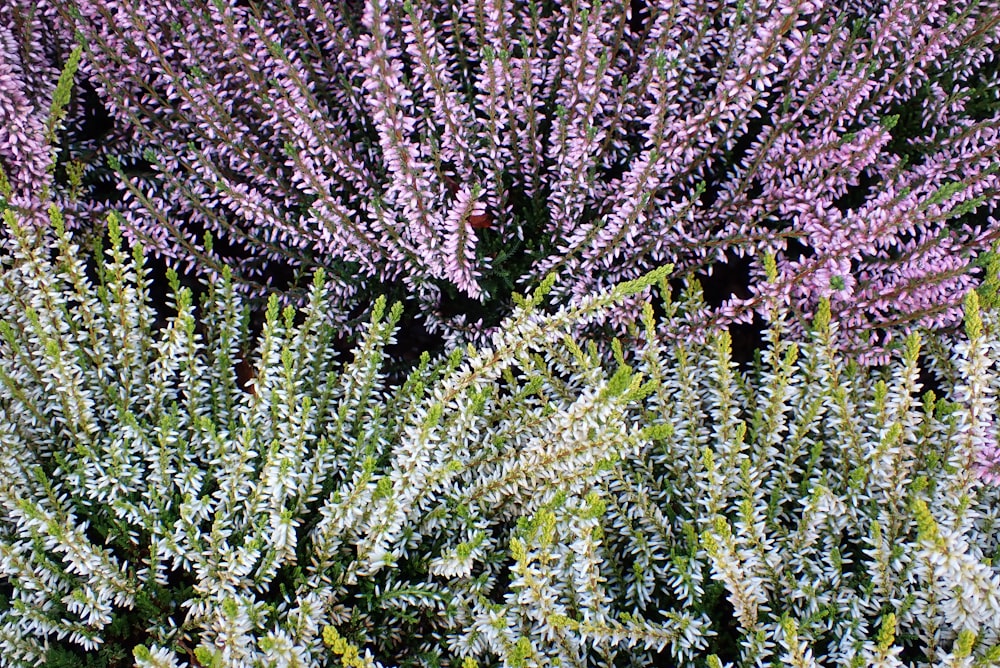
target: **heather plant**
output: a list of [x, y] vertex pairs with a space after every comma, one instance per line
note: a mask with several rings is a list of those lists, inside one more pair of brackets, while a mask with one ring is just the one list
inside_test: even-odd
[[[199, 310], [172, 274], [175, 316], [162, 323], [148, 301], [151, 288], [140, 248], [130, 257], [122, 248], [119, 221], [109, 219], [110, 246], [92, 274], [54, 207], [51, 233], [8, 209], [3, 216], [9, 230], [0, 277], [0, 442], [2, 446], [0, 545], [0, 665], [78, 665], [89, 652], [100, 665], [120, 665], [133, 654], [139, 665], [230, 665], [315, 663], [328, 654], [319, 635], [325, 626], [337, 627], [352, 641], [369, 637], [383, 655], [420, 663], [446, 651], [433, 638], [455, 627], [453, 594], [429, 571], [432, 556], [459, 551], [485, 520], [451, 505], [444, 494], [464, 468], [483, 420], [510, 420], [538, 430], [537, 417], [514, 396], [494, 397], [493, 380], [519, 357], [562, 336], [568, 324], [645, 286], [631, 285], [545, 320], [532, 313], [541, 296], [526, 302], [496, 339], [496, 350], [470, 356], [461, 368], [462, 352], [433, 361], [427, 356], [403, 386], [387, 389], [379, 369], [400, 310], [376, 301], [366, 334], [349, 363], [335, 360], [332, 325], [322, 316], [331, 297], [317, 274], [307, 310], [301, 315], [271, 299], [249, 386], [240, 377], [248, 314], [228, 277], [210, 286]], [[597, 430], [592, 438], [604, 442], [614, 423]]]
[[[352, 359], [337, 359], [327, 317], [331, 293], [318, 271], [303, 311], [269, 301], [264, 328], [246, 360], [248, 310], [225, 269], [197, 304], [173, 274], [173, 315], [154, 312], [142, 247], [125, 252], [118, 218], [109, 219], [108, 246], [91, 266], [53, 207], [50, 228], [38, 228], [9, 208], [0, 262], [0, 604], [0, 665], [276, 666], [811, 665], [995, 665], [1000, 659], [1000, 497], [976, 467], [997, 473], [996, 401], [1000, 332], [995, 311], [978, 309], [979, 292], [967, 296], [966, 337], [933, 339], [939, 375], [957, 379], [940, 397], [921, 390], [921, 342], [915, 333], [886, 368], [867, 369], [838, 350], [838, 326], [824, 300], [808, 332], [797, 340], [785, 337], [783, 308], [773, 303], [766, 348], [749, 371], [736, 369], [725, 332], [681, 341], [669, 336], [682, 312], [702, 308], [696, 284], [656, 315], [648, 304], [633, 331], [634, 349], [614, 344], [612, 361], [571, 335], [577, 325], [658, 283], [665, 295], [667, 268], [545, 315], [542, 302], [553, 277], [518, 305], [486, 345], [422, 359], [403, 383], [389, 386], [381, 370], [401, 309], [378, 299]], [[777, 265], [767, 261], [768, 279], [778, 280]]]
[[[81, 68], [129, 139], [116, 145], [128, 234], [175, 261], [217, 278], [229, 259], [236, 283], [257, 294], [278, 286], [301, 298], [310, 272], [323, 267], [333, 296], [327, 313], [335, 322], [352, 323], [382, 289], [413, 300], [430, 330], [486, 333], [506, 314], [512, 286], [537, 284], [550, 270], [560, 273], [552, 298], [580, 297], [670, 261], [677, 277], [749, 256], [748, 276], [736, 277], [734, 293], [695, 318], [696, 326], [750, 318], [771, 298], [789, 299], [795, 328], [810, 320], [820, 299], [828, 299], [844, 343], [882, 362], [897, 332], [913, 323], [941, 328], [959, 322], [962, 296], [978, 280], [974, 259], [997, 238], [998, 46], [1000, 7], [995, 0], [961, 0], [844, 2], [804, 0], [625, 3], [523, 1], [174, 3], [109, 0], [44, 0], [41, 12], [70, 20], [88, 51]], [[766, 250], [776, 255], [780, 279], [765, 286], [760, 259]], [[621, 331], [639, 300], [613, 320]], [[205, 229], [217, 238], [213, 249], [203, 248]]]
[[35, 225], [47, 225], [47, 208], [56, 203], [72, 228], [92, 230], [98, 215], [107, 204], [109, 169], [99, 155], [101, 147], [94, 135], [95, 120], [92, 106], [88, 107], [84, 95], [72, 91], [83, 48], [73, 42], [73, 32], [53, 17], [46, 17], [34, 5], [0, 1], [0, 207], [11, 207], [34, 220]]

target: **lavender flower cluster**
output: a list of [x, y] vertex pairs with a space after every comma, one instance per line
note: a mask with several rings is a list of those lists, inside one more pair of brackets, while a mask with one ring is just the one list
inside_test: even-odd
[[[1000, 6], [995, 0], [867, 1], [798, 0], [629, 3], [515, 1], [206, 3], [117, 0], [4, 0], [4, 13], [22, 18], [5, 31], [2, 113], [10, 120], [0, 156], [16, 180], [29, 183], [43, 171], [39, 109], [21, 99], [43, 99], [51, 61], [38, 59], [42, 36], [66, 42], [75, 34], [86, 50], [80, 70], [116, 123], [99, 151], [118, 168], [129, 234], [172, 261], [215, 276], [237, 257], [236, 281], [257, 294], [281, 286], [292, 294], [320, 266], [335, 286], [329, 317], [346, 324], [379, 293], [395, 285], [416, 303], [430, 330], [480, 332], [499, 322], [512, 287], [535, 284], [553, 269], [561, 274], [557, 297], [579, 297], [672, 261], [676, 276], [725, 269], [719, 264], [749, 256], [749, 271], [733, 294], [697, 319], [702, 324], [751, 319], [769, 291], [807, 320], [824, 297], [858, 349], [872, 361], [884, 361], [888, 344], [911, 323], [942, 328], [957, 324], [962, 296], [977, 280], [976, 257], [997, 239], [998, 49]], [[777, 256], [780, 280], [765, 289], [759, 257], [766, 250]], [[222, 243], [204, 247], [206, 230]]]

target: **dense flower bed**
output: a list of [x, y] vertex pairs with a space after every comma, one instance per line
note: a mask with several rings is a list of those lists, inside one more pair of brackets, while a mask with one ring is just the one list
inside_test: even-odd
[[[482, 666], [1000, 666], [1000, 256], [997, 252], [1000, 4], [995, 0], [598, 2], [533, 0], [148, 3], [144, 0], [0, 0], [0, 666]], [[734, 334], [751, 323], [750, 352], [734, 356]]]

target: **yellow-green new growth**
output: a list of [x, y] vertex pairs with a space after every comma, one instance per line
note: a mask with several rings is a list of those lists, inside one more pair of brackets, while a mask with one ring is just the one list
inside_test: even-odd
[[324, 644], [339, 658], [341, 665], [345, 668], [375, 668], [375, 663], [369, 658], [362, 655], [358, 647], [342, 637], [334, 626], [326, 626], [323, 630], [322, 635]]
[[[67, 106], [70, 100], [74, 78], [79, 66], [83, 49], [82, 45], [77, 45], [70, 54], [60, 74], [54, 91], [46, 126], [46, 141], [53, 145], [56, 141], [56, 134], [65, 116]], [[49, 168], [51, 173], [54, 169], [54, 165]]]

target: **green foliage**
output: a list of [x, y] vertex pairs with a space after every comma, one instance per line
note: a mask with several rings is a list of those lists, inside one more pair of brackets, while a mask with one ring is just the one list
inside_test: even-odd
[[59, 76], [53, 96], [47, 121], [46, 134], [46, 140], [50, 143], [55, 143], [60, 125], [66, 114], [66, 109], [70, 101], [73, 83], [79, 65], [83, 50], [82, 45], [77, 45], [70, 54]]
[[[349, 359], [339, 359], [324, 308], [330, 294], [320, 273], [301, 311], [270, 300], [260, 336], [249, 336], [249, 313], [225, 269], [198, 300], [171, 275], [171, 314], [154, 312], [142, 250], [125, 251], [117, 219], [109, 219], [109, 245], [93, 272], [53, 209], [51, 230], [29, 229], [8, 209], [8, 233], [0, 260], [0, 586], [8, 602], [0, 612], [0, 665], [180, 666], [302, 665], [649, 665], [667, 660], [680, 665], [872, 664], [905, 657], [915, 662], [988, 661], [1000, 639], [997, 491], [974, 473], [996, 413], [996, 314], [968, 299], [968, 338], [957, 342], [911, 336], [892, 365], [871, 371], [842, 358], [825, 308], [806, 336], [790, 342], [779, 307], [756, 368], [742, 374], [732, 360], [729, 334], [668, 343], [666, 334], [703, 305], [694, 287], [657, 317], [648, 306], [633, 344], [612, 343], [610, 360], [571, 336], [578, 325], [664, 279], [666, 268], [545, 316], [537, 311], [554, 278], [518, 303], [488, 347], [424, 356], [401, 384], [385, 382], [386, 350], [401, 316], [401, 306], [376, 299], [364, 334]], [[920, 364], [937, 349], [960, 383], [921, 398]]]

